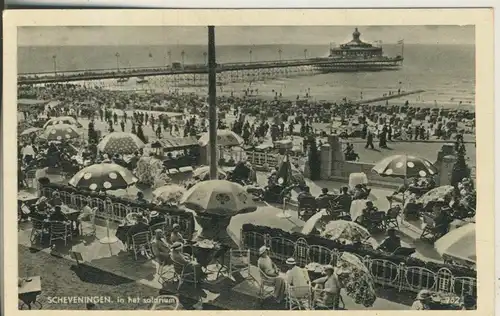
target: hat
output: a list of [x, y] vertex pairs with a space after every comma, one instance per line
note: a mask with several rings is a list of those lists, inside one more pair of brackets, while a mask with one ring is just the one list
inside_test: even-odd
[[289, 265], [294, 265], [296, 264], [296, 260], [293, 258], [289, 258], [286, 260], [286, 264]]
[[150, 217], [156, 217], [160, 214], [156, 211], [153, 211], [150, 213]]
[[417, 295], [416, 299], [418, 300], [422, 300], [430, 298], [432, 296], [430, 291], [425, 289], [423, 290], [421, 290]]
[[173, 225], [173, 229], [178, 228], [180, 228], [180, 225], [176, 223], [174, 224]]
[[172, 245], [172, 249], [177, 249], [182, 247], [183, 245], [183, 243], [181, 242], [176, 242]]
[[323, 270], [324, 268], [324, 272], [325, 271], [329, 270], [334, 271], [334, 267], [332, 265], [328, 264], [329, 265], [324, 266]]
[[268, 249], [266, 246], [263, 246], [259, 248], [259, 256], [265, 253]]

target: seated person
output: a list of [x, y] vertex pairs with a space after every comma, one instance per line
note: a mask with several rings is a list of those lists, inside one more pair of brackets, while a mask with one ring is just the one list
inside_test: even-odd
[[392, 253], [397, 249], [401, 247], [401, 239], [396, 234], [396, 230], [393, 228], [388, 228], [387, 233], [388, 237], [382, 241], [382, 242], [377, 249], [390, 253]]
[[52, 197], [50, 203], [53, 206], [61, 206], [62, 204], [62, 200], [61, 200], [59, 192], [53, 192]]
[[432, 177], [429, 177], [426, 184], [426, 188], [427, 190], [431, 190], [435, 188], [436, 186], [436, 181], [435, 183], [434, 177], [430, 176]]
[[141, 215], [137, 215], [136, 222], [127, 232], [127, 240], [132, 243], [132, 236], [136, 235], [136, 234], [149, 231], [149, 226], [146, 221], [145, 218]]
[[165, 222], [165, 218], [163, 215], [156, 211], [152, 211], [149, 216], [150, 216], [149, 225], [152, 226], [156, 224]]
[[81, 221], [90, 220], [90, 217], [93, 213], [93, 211], [89, 204], [87, 200], [83, 200], [82, 204], [83, 204], [82, 210], [78, 217], [78, 221]]
[[315, 301], [318, 301], [321, 305], [328, 306], [328, 307], [332, 306], [337, 310], [339, 308], [341, 285], [337, 275], [333, 266], [332, 265], [328, 265], [324, 268], [325, 276], [312, 281], [315, 286], [315, 289], [322, 289], [320, 297], [315, 297]]
[[193, 261], [189, 255], [183, 252], [183, 243], [179, 242], [173, 243], [171, 248], [170, 259], [175, 263], [184, 266], [184, 274], [188, 275], [189, 280], [197, 282], [205, 278], [205, 274], [202, 270], [200, 265], [195, 261]]
[[348, 192], [348, 187], [345, 186], [341, 188], [341, 194], [336, 198], [336, 202], [339, 203], [342, 208], [343, 211], [347, 213], [349, 213], [351, 206], [352, 202], [352, 198], [350, 194]]
[[286, 281], [288, 285], [295, 288], [293, 292], [293, 296], [297, 298], [305, 297], [309, 294], [310, 290], [310, 281], [308, 273], [306, 270], [298, 266], [294, 258], [287, 258], [286, 263], [289, 269], [286, 273]]
[[144, 193], [140, 191], [137, 194], [137, 196], [135, 200], [136, 204], [137, 203], [145, 204], [149, 202], [144, 198]]
[[361, 184], [356, 184], [352, 192], [352, 199], [355, 200], [365, 199], [366, 192]]
[[416, 298], [411, 307], [411, 310], [429, 310], [431, 309], [430, 305], [432, 301], [432, 294], [429, 290], [423, 289], [425, 290], [421, 290], [417, 295]]
[[451, 210], [449, 207], [444, 206], [441, 209], [436, 215], [434, 219], [435, 224], [437, 229], [441, 236], [445, 235], [449, 230], [449, 226], [450, 224], [453, 220], [450, 214]]
[[329, 189], [327, 188], [322, 188], [322, 193], [317, 197], [319, 198], [323, 197], [327, 197], [332, 196], [329, 193]]
[[366, 202], [366, 206], [362, 211], [362, 215], [358, 217], [355, 221], [362, 224], [366, 223], [370, 218], [372, 214], [378, 211], [378, 208], [374, 206], [372, 201], [368, 201]]
[[301, 200], [306, 197], [312, 197], [312, 194], [310, 192], [310, 188], [308, 186], [304, 186], [306, 187], [303, 187], [301, 192], [298, 195], [297, 199], [299, 202], [299, 204]]
[[176, 242], [178, 242], [185, 243], [185, 242], [184, 238], [180, 232], [180, 225], [176, 223], [176, 224], [173, 225], [171, 234], [170, 235], [170, 241], [172, 244]]
[[153, 233], [155, 234], [153, 239], [151, 243], [152, 245], [152, 251], [156, 259], [159, 263], [166, 263], [170, 258], [170, 249], [171, 245], [168, 243], [164, 234], [163, 230], [159, 229], [158, 229]]
[[54, 208], [54, 212], [49, 216], [49, 220], [51, 221], [55, 221], [64, 222], [68, 221], [68, 219], [66, 215], [62, 212], [61, 206], [55, 206]]
[[274, 284], [275, 290], [273, 295], [276, 301], [280, 302], [284, 299], [285, 295], [285, 283], [284, 279], [280, 276], [280, 272], [276, 265], [272, 261], [272, 260], [269, 256], [268, 252], [268, 248], [266, 246], [262, 246], [259, 250], [259, 258], [257, 263], [258, 267], [266, 276], [270, 277], [274, 277]]

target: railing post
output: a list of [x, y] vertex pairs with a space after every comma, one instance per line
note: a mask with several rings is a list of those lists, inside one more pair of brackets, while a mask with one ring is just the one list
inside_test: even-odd
[[403, 288], [403, 282], [404, 282], [406, 278], [405, 276], [406, 268], [405, 263], [401, 262], [399, 266], [398, 272], [399, 274], [399, 291], [400, 293]]

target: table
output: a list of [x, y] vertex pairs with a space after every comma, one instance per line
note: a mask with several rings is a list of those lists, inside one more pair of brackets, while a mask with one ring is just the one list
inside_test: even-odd
[[36, 203], [36, 202], [38, 199], [38, 197], [34, 194], [26, 191], [20, 190], [17, 195], [18, 202], [21, 202], [30, 205]]
[[230, 247], [228, 246], [215, 243], [213, 248], [206, 245], [202, 242], [197, 242], [191, 245], [193, 251], [193, 255], [198, 263], [203, 267], [207, 268], [209, 264], [214, 262], [220, 264], [220, 268], [215, 271], [208, 271], [211, 272], [217, 272], [216, 279], [218, 278], [220, 274], [227, 270], [225, 263], [225, 256]]
[[[38, 303], [40, 305], [40, 309], [42, 307], [41, 303], [37, 302], [37, 296], [42, 292], [41, 284], [41, 280], [40, 276], [35, 276], [28, 278], [23, 278], [19, 279], [18, 288], [18, 298], [26, 305], [27, 305], [30, 310], [32, 309], [32, 304]], [[31, 279], [31, 281], [26, 281], [26, 279]]]

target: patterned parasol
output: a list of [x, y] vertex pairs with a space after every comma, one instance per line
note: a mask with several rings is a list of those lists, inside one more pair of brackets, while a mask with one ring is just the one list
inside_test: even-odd
[[47, 127], [39, 137], [48, 141], [65, 141], [79, 138], [80, 134], [75, 126], [66, 124], [60, 124], [56, 125], [52, 125]]
[[[239, 146], [243, 144], [244, 142], [243, 138], [232, 131], [230, 130], [217, 130], [217, 146]], [[202, 146], [206, 146], [209, 142], [209, 133], [207, 132], [202, 135], [198, 141], [199, 145]]]
[[344, 252], [337, 261], [337, 271], [339, 280], [345, 289], [347, 293], [357, 304], [361, 304], [366, 307], [372, 307], [376, 299], [376, 294], [374, 286], [374, 281], [369, 271], [363, 262], [356, 256], [350, 253]]
[[52, 126], [60, 124], [75, 125], [73, 126], [81, 127], [81, 124], [74, 118], [70, 116], [64, 116], [60, 117], [55, 117], [50, 119], [45, 123], [43, 127], [44, 129], [48, 127], [48, 126]]
[[426, 159], [419, 157], [408, 155], [392, 155], [376, 163], [372, 170], [381, 176], [397, 177], [402, 178], [426, 177], [437, 174], [438, 170], [431, 162]]
[[429, 203], [437, 201], [442, 199], [443, 201], [446, 197], [450, 197], [453, 194], [454, 190], [455, 190], [453, 186], [449, 185], [444, 185], [446, 186], [441, 186], [433, 189], [429, 191], [420, 197], [417, 202], [422, 203], [425, 208]]
[[181, 201], [186, 207], [199, 213], [226, 216], [232, 216], [237, 214], [254, 212], [257, 208], [251, 197], [242, 186], [236, 183], [223, 180], [210, 180], [201, 182], [195, 185], [185, 193]]
[[[203, 166], [198, 168], [193, 171], [193, 178], [200, 179], [202, 179], [203, 180], [208, 178], [210, 173], [210, 167], [208, 166]], [[218, 168], [217, 171], [219, 177], [222, 176], [226, 177], [226, 174], [222, 169]]]
[[102, 139], [98, 145], [98, 149], [102, 152], [112, 154], [132, 154], [145, 146], [145, 145], [136, 135], [132, 133], [122, 132], [114, 132], [107, 135]]
[[70, 185], [76, 187], [89, 189], [93, 191], [102, 191], [109, 190], [124, 189], [137, 182], [138, 179], [127, 169], [119, 165], [110, 163], [101, 163], [92, 165], [81, 170], [72, 177], [69, 182]]
[[337, 221], [332, 221], [326, 225], [324, 230], [321, 235], [328, 238], [332, 240], [342, 239], [351, 241], [360, 240], [364, 240], [370, 238], [371, 236], [367, 229], [360, 225], [354, 222], [342, 220], [335, 220]]
[[183, 187], [175, 184], [170, 184], [172, 185], [166, 185], [159, 188], [153, 191], [153, 198], [161, 202], [166, 203], [179, 203], [183, 195], [186, 191], [187, 190]]

